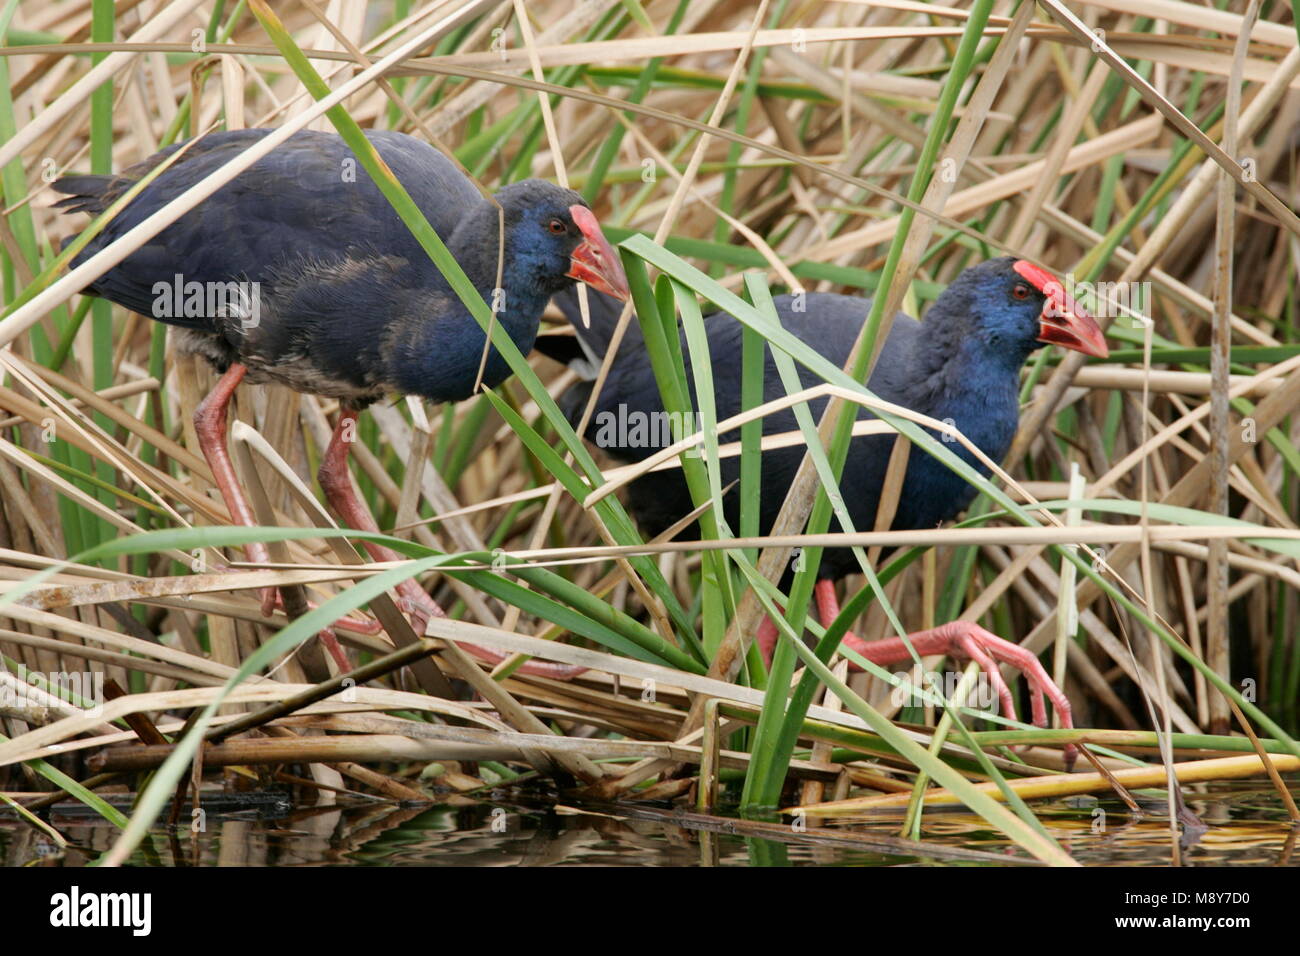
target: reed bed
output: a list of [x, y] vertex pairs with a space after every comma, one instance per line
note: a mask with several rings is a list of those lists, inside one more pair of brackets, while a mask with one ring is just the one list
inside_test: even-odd
[[[915, 3], [908, 0], [700, 0], [241, 2], [71, 0], [0, 7], [0, 237], [6, 310], [0, 320], [0, 662], [0, 788], [26, 819], [56, 798], [82, 800], [123, 830], [102, 861], [120, 864], [148, 834], [171, 796], [294, 779], [303, 800], [362, 794], [400, 800], [541, 778], [586, 801], [679, 801], [706, 815], [738, 802], [750, 814], [784, 808], [783, 838], [834, 840], [818, 821], [893, 805], [908, 808], [899, 837], [924, 842], [938, 803], [962, 803], [1032, 860], [1075, 863], [1034, 814], [1034, 798], [1166, 787], [1173, 860], [1182, 787], [1251, 775], [1271, 780], [1291, 819], [1300, 819], [1282, 776], [1300, 770], [1300, 425], [1300, 334], [1298, 330], [1300, 50], [1292, 8], [1275, 0], [1217, 7], [1170, 0]], [[593, 457], [555, 405], [574, 373], [494, 338], [516, 372], [504, 386], [452, 407], [400, 400], [366, 415], [353, 454], [355, 479], [401, 563], [370, 563], [316, 499], [312, 476], [328, 437], [335, 403], [270, 385], [241, 390], [233, 443], [262, 528], [232, 528], [190, 423], [212, 371], [170, 348], [166, 328], [78, 290], [240, 171], [229, 166], [71, 275], [59, 242], [83, 227], [52, 209], [56, 174], [121, 169], [191, 135], [240, 126], [334, 129], [357, 144], [360, 128], [402, 129], [447, 150], [486, 189], [535, 175], [579, 189], [622, 250], [641, 323], [689, 327], [719, 306], [820, 377], [832, 402], [824, 420], [786, 438], [810, 449], [779, 526], [763, 540], [744, 519], [734, 536], [714, 522], [719, 455], [740, 454], [746, 494], [759, 478], [756, 410], [739, 448], [718, 448], [716, 421], [661, 457], [697, 490], [702, 540], [644, 540], [618, 499], [636, 472]], [[878, 415], [919, 453], [945, 455], [981, 493], [957, 528], [826, 535], [835, 506], [818, 476], [842, 461], [858, 403], [881, 409], [862, 385], [872, 351], [838, 370], [780, 328], [765, 305], [776, 291], [874, 293], [870, 337], [900, 308], [915, 316], [966, 265], [1010, 252], [1094, 286], [1113, 354], [1103, 362], [1043, 349], [1024, 373], [1021, 426], [1010, 456], [985, 480], [897, 408]], [[832, 650], [847, 628], [868, 639], [968, 618], [1040, 654], [1074, 704], [1077, 730], [1039, 728], [964, 703], [970, 684], [900, 695], [896, 674], [853, 674]], [[817, 562], [783, 595], [772, 584], [792, 555], [831, 544], [856, 546], [864, 573], [849, 580], [843, 613], [812, 652], [775, 609], [805, 606]], [[414, 575], [450, 613], [414, 634], [384, 592]], [[763, 612], [775, 613], [785, 633], [770, 673], [740, 665]], [[321, 680], [316, 631], [333, 621], [361, 668]], [[294, 586], [313, 603], [263, 619], [254, 588]], [[590, 667], [571, 683], [518, 674], [527, 657]], [[460, 647], [466, 642], [514, 655], [491, 673]], [[270, 541], [274, 565], [248, 567], [238, 545]], [[385, 193], [420, 236], [420, 213], [390, 182]], [[140, 789], [126, 816], [96, 793]], [[86, 673], [81, 696], [41, 678]], [[1067, 773], [1066, 745], [1083, 749], [1080, 773]], [[369, 607], [383, 628], [348, 628]], [[557, 311], [543, 334], [571, 334]]]

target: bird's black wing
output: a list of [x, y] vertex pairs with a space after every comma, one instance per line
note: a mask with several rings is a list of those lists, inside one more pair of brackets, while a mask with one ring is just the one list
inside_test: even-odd
[[[871, 300], [842, 295], [815, 293], [803, 296], [783, 295], [774, 299], [782, 327], [837, 366], [844, 366], [871, 306]], [[612, 411], [619, 402], [643, 412], [663, 410], [638, 323], [633, 317], [625, 333], [598, 407]], [[719, 419], [740, 412], [742, 324], [726, 313], [714, 313], [705, 322]], [[570, 322], [592, 363], [598, 364], [606, 353], [623, 304], [609, 296], [589, 291], [590, 327], [582, 325], [575, 289], [568, 289], [552, 298]], [[885, 399], [898, 402], [907, 384], [908, 357], [921, 323], [901, 313], [896, 316], [884, 350], [871, 378], [870, 388]], [[765, 364], [764, 397], [767, 402], [786, 394], [769, 351]], [[821, 377], [795, 363], [804, 388], [820, 384]], [[792, 413], [784, 413], [773, 419], [769, 432], [794, 422]], [[681, 342], [689, 371], [691, 364], [690, 351], [683, 332]], [[556, 351], [562, 361], [572, 357], [571, 350]], [[688, 375], [694, 400], [693, 376]], [[824, 401], [813, 404], [816, 412]]]
[[[422, 268], [428, 259], [361, 165], [337, 135], [301, 130], [93, 283], [87, 291], [172, 324], [213, 331], [212, 316], [158, 316], [159, 294], [177, 283], [274, 282], [275, 276], [292, 275], [296, 264], [317, 268], [378, 251]], [[375, 130], [366, 135], [444, 240], [483, 197], [451, 161], [430, 146], [403, 134]], [[78, 265], [270, 132], [258, 129], [215, 133], [203, 138], [131, 202], [73, 262]], [[99, 212], [175, 147], [114, 177], [72, 176], [54, 183], [56, 188], [72, 194], [63, 204], [74, 211]]]
[[[872, 299], [826, 293], [815, 293], [804, 296], [784, 295], [777, 298], [776, 303], [782, 326], [837, 367], [845, 366], [872, 305]], [[875, 394], [890, 401], [899, 401], [906, 384], [909, 365], [907, 361], [921, 325], [917, 320], [903, 313], [897, 313], [868, 385]], [[800, 366], [800, 375], [806, 388], [819, 383], [822, 379]], [[768, 400], [785, 393], [778, 383], [774, 390], [769, 383], [767, 394]]]
[[[621, 348], [595, 406], [587, 438], [621, 461], [640, 461], [656, 451], [664, 442], [641, 442], [630, 423], [650, 421], [664, 409], [648, 356], [638, 334], [631, 349]], [[844, 366], [870, 308], [870, 300], [830, 294], [776, 297], [775, 304], [783, 327], [836, 366]], [[717, 419], [724, 420], [741, 412], [741, 378], [742, 324], [727, 313], [716, 313], [705, 320]], [[689, 493], [679, 470], [653, 472], [632, 483], [630, 503], [648, 532], [657, 533], [691, 510]], [[896, 400], [907, 380], [908, 357], [921, 324], [901, 313], [896, 318], [871, 381], [871, 389], [885, 399]], [[880, 438], [858, 438], [854, 445], [872, 443], [874, 447], [856, 452], [844, 480], [865, 498], [873, 498], [889, 453], [886, 446], [873, 455]], [[763, 453], [764, 488], [787, 488], [804, 454], [802, 445]], [[580, 336], [598, 344], [607, 342], [611, 307], [592, 312], [592, 332], [583, 333], [571, 298], [558, 302]], [[787, 394], [769, 347], [764, 364], [763, 400], [767, 402]], [[799, 430], [793, 410], [786, 409], [764, 417], [763, 434], [768, 435]], [[590, 394], [591, 383], [581, 383], [567, 393], [561, 405], [580, 411]], [[784, 496], [768, 493], [761, 500], [761, 527], [769, 527]], [[692, 401], [698, 406], [690, 350], [683, 334], [681, 342], [686, 361]], [[738, 475], [739, 458], [722, 460], [722, 482], [729, 485]], [[796, 362], [801, 387], [807, 388], [822, 383], [820, 377]], [[736, 522], [741, 505], [734, 491], [725, 497], [729, 520]], [[809, 403], [816, 419], [825, 408], [826, 398]], [[738, 429], [718, 436], [723, 443], [739, 440]], [[870, 417], [864, 408], [859, 417]]]

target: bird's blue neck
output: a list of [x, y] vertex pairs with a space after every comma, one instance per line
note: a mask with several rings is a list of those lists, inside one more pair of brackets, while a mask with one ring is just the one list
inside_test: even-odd
[[[1023, 348], [1008, 348], [1005, 343], [967, 335], [946, 335], [937, 327], [933, 336], [928, 331], [919, 336], [913, 361], [918, 374], [912, 379], [916, 391], [908, 405], [936, 419], [953, 424], [990, 459], [1000, 463], [1008, 451], [1019, 421], [1018, 375], [1026, 357]], [[907, 502], [900, 502], [900, 513], [894, 527], [930, 527], [956, 516], [974, 498], [974, 489], [946, 466], [928, 454], [914, 451], [909, 460]], [[948, 440], [943, 445], [986, 476], [990, 470], [959, 442]], [[938, 433], [930, 432], [933, 437], [944, 440]]]
[[1018, 421], [1019, 409], [1019, 371], [1025, 359], [1023, 351], [978, 338], [967, 338], [961, 345], [948, 367], [950, 377], [949, 386], [931, 414], [940, 419], [951, 418], [963, 433], [993, 459], [1000, 460], [1008, 449]]
[[[400, 390], [436, 401], [460, 401], [473, 394], [483, 354], [486, 334], [476, 318], [445, 282], [428, 275], [427, 281], [438, 290], [424, 297], [424, 314], [416, 339], [395, 352], [391, 378]], [[532, 263], [516, 255], [507, 241], [499, 288], [497, 284], [497, 262], [496, 221], [493, 215], [490, 230], [476, 231], [459, 227], [448, 247], [488, 307], [493, 310], [495, 321], [525, 356], [532, 350], [549, 292], [538, 287]], [[512, 372], [503, 355], [493, 346], [483, 367], [482, 384], [494, 388]]]
[[[449, 245], [464, 270], [515, 344], [525, 354], [531, 350], [538, 329], [541, 316], [552, 290], [544, 289], [538, 283], [538, 265], [530, 249], [520, 248], [507, 230], [504, 254], [500, 256], [500, 286], [497, 285], [499, 249], [497, 238], [498, 223], [494, 206], [485, 223], [470, 218], [455, 232]], [[466, 318], [474, 322], [473, 317], [466, 311]]]

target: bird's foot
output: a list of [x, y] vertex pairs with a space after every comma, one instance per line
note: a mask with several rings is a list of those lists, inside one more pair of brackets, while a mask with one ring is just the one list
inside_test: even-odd
[[[518, 667], [518, 673], [561, 681], [569, 681], [586, 672], [589, 668], [577, 665], [568, 665], [549, 661], [529, 660]], [[513, 656], [471, 644], [460, 644], [463, 648], [494, 667]]]
[[[331, 627], [351, 633], [370, 635], [376, 635], [382, 631], [382, 627], [377, 621], [368, 618], [344, 616], [335, 621]], [[262, 596], [261, 611], [264, 617], [269, 617], [278, 611], [288, 614], [284, 601], [278, 588], [267, 588], [260, 591]], [[319, 603], [310, 600], [305, 603], [309, 611], [318, 609]]]
[[[344, 617], [335, 621], [333, 625], [323, 627], [317, 633], [317, 638], [325, 650], [334, 661], [340, 674], [346, 673], [352, 670], [354, 666], [338, 639], [336, 628], [363, 633], [378, 633], [378, 624], [365, 619], [356, 619]], [[262, 612], [264, 616], [269, 616], [278, 610], [288, 613], [283, 596], [278, 588], [264, 589], [263, 595]], [[318, 606], [315, 602], [305, 601], [307, 611], [315, 610]], [[270, 598], [269, 603], [265, 598], [269, 592]]]
[[[873, 663], [882, 666], [912, 660], [912, 648], [918, 656], [940, 655], [960, 655], [976, 662], [997, 694], [1003, 716], [1015, 719], [1015, 710], [1012, 695], [999, 670], [998, 662], [1010, 664], [1022, 672], [1030, 689], [1032, 720], [1035, 726], [1047, 727], [1044, 695], [1051, 699], [1064, 729], [1073, 729], [1071, 706], [1069, 700], [1043, 668], [1036, 655], [1025, 648], [999, 637], [970, 621], [953, 621], [938, 627], [908, 635], [907, 640], [897, 637], [867, 643], [848, 631], [842, 642]], [[832, 581], [825, 579], [817, 583], [815, 593], [820, 620], [825, 628], [840, 614]], [[1067, 768], [1072, 768], [1079, 752], [1075, 744], [1068, 744], [1062, 749]]]
[[[260, 611], [263, 617], [269, 617], [277, 610], [282, 610], [283, 606], [277, 587], [271, 586], [256, 589], [259, 596], [259, 603]], [[264, 547], [255, 547], [251, 544], [244, 547], [247, 563], [263, 566], [269, 562], [269, 554]], [[208, 566], [213, 573], [239, 573], [247, 569], [234, 567], [223, 560], [212, 563]]]
[[429, 619], [445, 617], [445, 612], [415, 580], [407, 579], [397, 586], [396, 606], [408, 619], [417, 635], [423, 635]]
[[[1025, 648], [1004, 639], [969, 621], [954, 621], [929, 630], [910, 634], [907, 640], [920, 656], [940, 654], [965, 657], [977, 663], [997, 695], [1003, 717], [1016, 718], [1012, 695], [998, 668], [999, 662], [1009, 664], [1021, 671], [1030, 690], [1032, 721], [1035, 726], [1047, 727], [1047, 718], [1044, 697], [1050, 698], [1064, 729], [1073, 729], [1070, 701], [1047, 673], [1036, 655]], [[847, 632], [843, 641], [864, 657], [881, 666], [911, 660], [911, 653], [902, 637], [866, 642]], [[1072, 767], [1079, 753], [1075, 745], [1067, 744], [1062, 750], [1068, 767]]]
[[334, 661], [341, 675], [352, 671], [353, 666], [346, 653], [339, 641], [333, 628], [327, 627], [318, 632], [317, 636], [324, 648]]

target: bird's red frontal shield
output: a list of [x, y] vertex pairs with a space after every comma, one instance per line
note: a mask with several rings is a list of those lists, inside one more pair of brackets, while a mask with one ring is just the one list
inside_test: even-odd
[[1013, 266], [1014, 270], [1047, 297], [1040, 320], [1039, 342], [1054, 344], [1092, 356], [1106, 358], [1109, 354], [1102, 330], [1092, 316], [1069, 295], [1058, 278], [1046, 270], [1026, 260], [1017, 260]]

